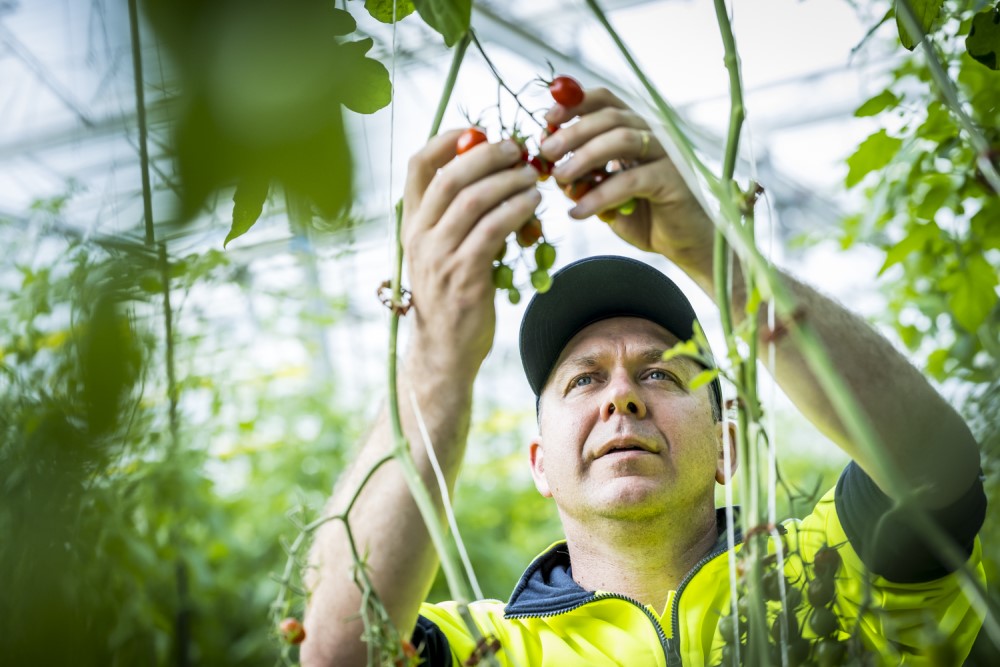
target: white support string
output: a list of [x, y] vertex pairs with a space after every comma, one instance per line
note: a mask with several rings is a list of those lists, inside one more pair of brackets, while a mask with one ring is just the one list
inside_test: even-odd
[[395, 258], [397, 241], [396, 236], [396, 216], [394, 200], [394, 180], [393, 176], [395, 133], [395, 114], [397, 89], [396, 84], [396, 61], [397, 39], [397, 8], [398, 2], [393, 0], [393, 16], [390, 61], [390, 88], [392, 92], [389, 113], [389, 144], [388, 167], [388, 200], [387, 204], [388, 218], [388, 242], [386, 246], [388, 253], [388, 265], [392, 267]]
[[451, 503], [446, 481], [439, 463], [414, 392], [411, 387], [409, 394], [420, 434], [437, 481], [448, 523], [453, 535], [461, 559], [474, 593], [477, 599], [485, 599], [483, 595], [463, 541], [461, 537]]
[[[786, 594], [786, 582], [784, 574], [784, 543], [776, 525], [772, 521], [770, 531], [770, 535], [775, 544], [776, 564], [776, 570], [778, 574], [779, 592], [780, 602], [783, 609], [788, 609]], [[791, 636], [788, 620], [788, 613], [780, 615], [781, 661], [782, 667], [788, 667], [788, 649]]]

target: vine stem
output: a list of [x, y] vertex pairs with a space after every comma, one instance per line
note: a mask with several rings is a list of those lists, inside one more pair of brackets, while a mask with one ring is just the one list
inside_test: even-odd
[[[721, 314], [724, 310], [723, 328], [732, 362], [736, 364], [739, 387], [745, 399], [739, 407], [738, 420], [739, 454], [745, 463], [742, 469], [743, 492], [747, 507], [741, 522], [750, 561], [748, 595], [750, 607], [747, 650], [748, 665], [763, 665], [768, 663], [768, 636], [766, 604], [762, 591], [764, 568], [763, 559], [767, 551], [767, 535], [759, 531], [751, 530], [764, 522], [761, 510], [759, 439], [756, 435], [759, 429], [759, 415], [756, 380], [757, 347], [755, 343], [757, 312], [749, 312], [749, 348], [746, 357], [739, 355], [736, 342], [737, 334], [733, 322], [729, 261], [731, 254], [724, 234], [717, 227], [715, 237], [714, 270], [716, 274], [715, 291]], [[734, 177], [741, 133], [745, 115], [739, 57], [725, 0], [714, 0], [714, 7], [725, 54], [724, 63], [728, 73], [730, 93], [730, 116], [721, 177], [721, 187], [728, 187], [731, 198], [740, 198], [740, 191]], [[754, 237], [752, 208], [746, 215], [744, 228], [750, 238]], [[753, 274], [747, 271], [744, 276], [746, 294], [752, 294], [754, 290]]]
[[934, 49], [929, 35], [925, 34], [914, 13], [910, 0], [898, 0], [896, 4], [898, 14], [910, 35], [919, 38], [921, 48], [925, 54], [931, 75], [943, 96], [947, 105], [957, 119], [959, 124], [967, 134], [977, 154], [977, 165], [995, 193], [1000, 194], [1000, 174], [990, 158], [990, 145], [981, 130], [969, 116], [964, 109], [955, 86]]
[[[390, 323], [388, 375], [388, 407], [395, 445], [393, 455], [399, 463], [411, 492], [425, 521], [433, 543], [441, 559], [441, 566], [452, 593], [460, 603], [467, 603], [471, 598], [471, 591], [449, 554], [443, 530], [435, 506], [416, 468], [409, 445], [403, 433], [400, 415], [398, 391], [398, 345], [399, 313], [393, 310]], [[437, 134], [463, 58], [470, 40], [467, 35], [457, 45], [451, 66], [432, 126], [430, 137]], [[403, 294], [401, 286], [403, 257], [402, 232], [402, 219], [403, 203], [401, 199], [396, 206], [395, 226], [396, 252], [392, 286], [393, 302], [399, 303]]]
[[596, 0], [586, 0], [587, 4], [615, 44], [653, 101], [663, 120], [665, 129], [686, 164], [691, 167], [715, 189], [720, 183], [719, 179], [700, 159], [681, 128], [680, 117], [649, 80], [637, 63], [629, 50], [608, 20]]
[[[403, 432], [399, 408], [398, 381], [398, 349], [399, 312], [394, 309], [390, 320], [388, 366], [388, 408], [394, 440], [393, 457], [397, 462], [412, 496], [423, 518], [432, 542], [440, 558], [441, 568], [460, 613], [473, 638], [481, 640], [481, 634], [468, 609], [468, 604], [472, 597], [469, 582], [458, 565], [445, 537], [446, 532], [440, 520], [436, 506], [416, 467], [409, 445]], [[438, 132], [465, 54], [472, 39], [471, 32], [467, 31], [455, 47], [452, 61], [428, 137], [434, 137]], [[401, 199], [395, 206], [395, 259], [392, 283], [392, 303], [400, 303], [402, 296], [402, 268], [404, 252], [402, 234], [403, 203]], [[494, 657], [487, 652], [486, 658], [487, 664], [496, 665]]]

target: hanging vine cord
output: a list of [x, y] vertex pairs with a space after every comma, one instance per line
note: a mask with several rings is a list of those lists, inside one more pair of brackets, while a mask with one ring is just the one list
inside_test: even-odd
[[476, 599], [481, 599], [485, 597], [481, 589], [459, 529], [453, 509], [446, 479], [441, 468], [414, 391], [410, 389], [409, 394], [411, 405], [429, 460], [434, 471], [442, 498], [445, 514], [461, 559], [464, 566]]
[[138, 19], [137, 0], [129, 0], [129, 11], [135, 96], [136, 100], [136, 111], [139, 134], [140, 169], [142, 184], [145, 231], [145, 240], [148, 245], [153, 245], [155, 241], [151, 198], [150, 171], [148, 152], [147, 127], [139, 24]]

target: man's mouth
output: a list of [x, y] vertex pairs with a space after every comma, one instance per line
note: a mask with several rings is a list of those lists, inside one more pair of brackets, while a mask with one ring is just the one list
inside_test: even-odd
[[635, 452], [656, 453], [657, 447], [652, 443], [648, 443], [635, 438], [622, 438], [607, 442], [597, 453], [596, 459], [611, 454], [629, 452]]

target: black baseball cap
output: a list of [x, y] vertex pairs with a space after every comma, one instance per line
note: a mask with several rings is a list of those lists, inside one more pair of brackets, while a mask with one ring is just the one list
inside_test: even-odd
[[[571, 263], [554, 274], [550, 289], [544, 293], [536, 293], [528, 305], [521, 325], [519, 345], [522, 363], [529, 383], [536, 397], [540, 395], [554, 366], [566, 344], [582, 329], [598, 321], [615, 317], [637, 317], [649, 320], [663, 327], [682, 341], [692, 339], [697, 318], [691, 304], [677, 285], [660, 271], [641, 261], [627, 257], [606, 255], [590, 257]], [[721, 386], [717, 376], [712, 382], [713, 397], [721, 416]], [[706, 360], [714, 364], [710, 349], [700, 351]]]

